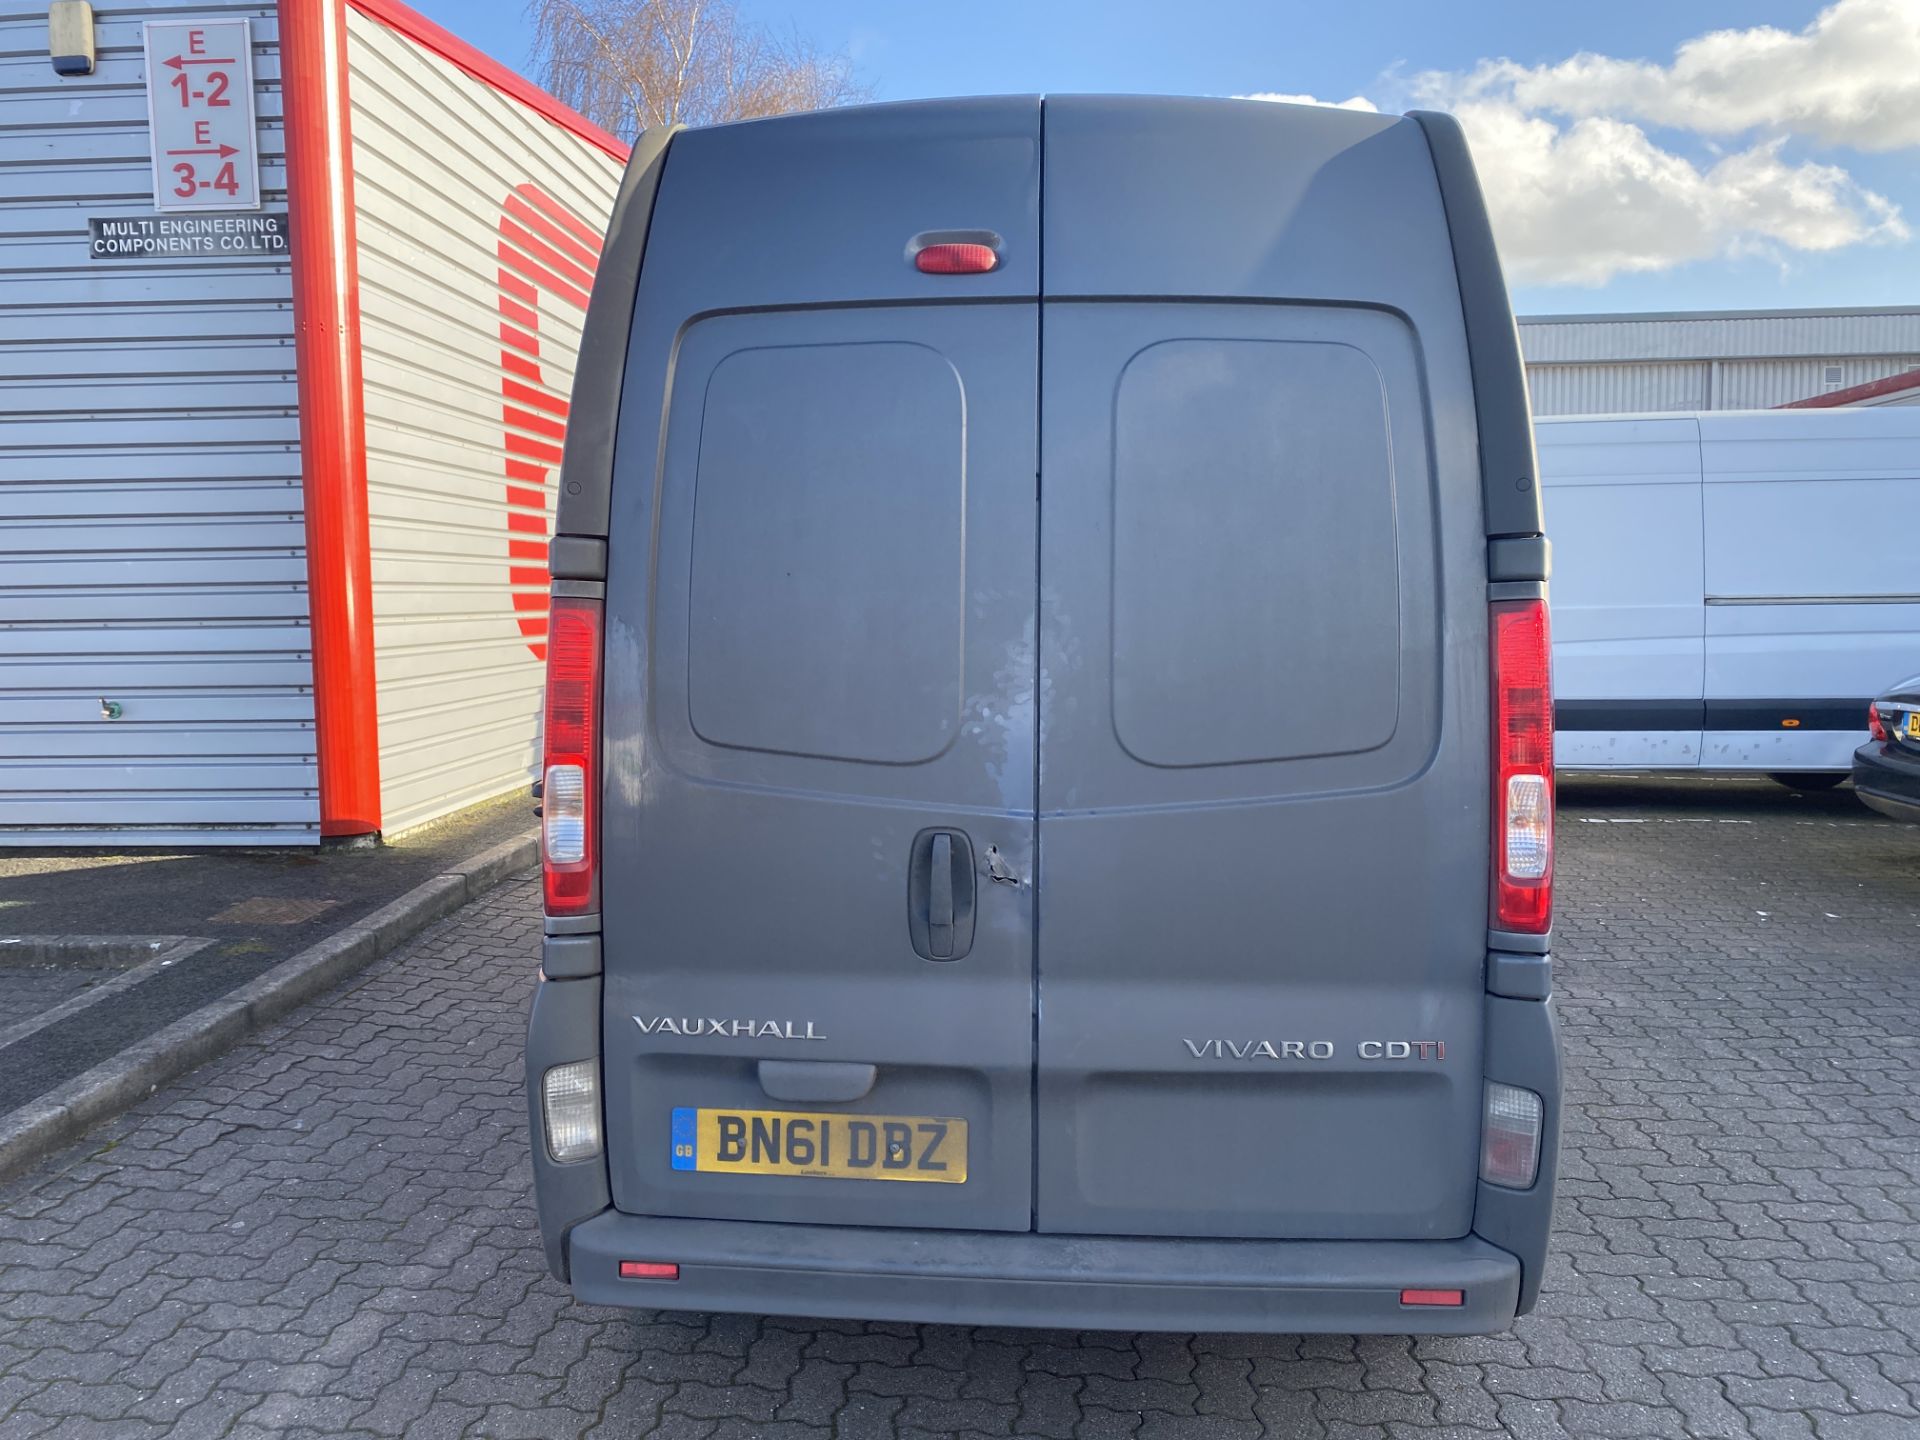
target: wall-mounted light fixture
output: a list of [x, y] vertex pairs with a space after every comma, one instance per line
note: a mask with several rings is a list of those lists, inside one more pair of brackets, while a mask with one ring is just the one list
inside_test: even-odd
[[95, 68], [95, 38], [92, 5], [86, 0], [53, 0], [49, 7], [48, 22], [49, 52], [54, 71], [61, 76], [91, 75]]

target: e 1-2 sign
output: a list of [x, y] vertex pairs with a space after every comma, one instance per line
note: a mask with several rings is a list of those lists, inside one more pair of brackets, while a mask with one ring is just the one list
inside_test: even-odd
[[261, 205], [249, 21], [245, 18], [151, 21], [145, 23], [145, 53], [156, 209], [162, 212], [257, 209]]

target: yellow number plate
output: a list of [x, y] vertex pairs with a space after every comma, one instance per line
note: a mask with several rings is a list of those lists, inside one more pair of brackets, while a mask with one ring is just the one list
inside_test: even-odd
[[709, 1172], [964, 1184], [967, 1177], [967, 1121], [958, 1118], [720, 1109], [683, 1107], [672, 1110], [672, 1169]]
[[1909, 738], [1920, 739], [1920, 710], [1916, 710], [1908, 714], [1906, 725], [1906, 734]]

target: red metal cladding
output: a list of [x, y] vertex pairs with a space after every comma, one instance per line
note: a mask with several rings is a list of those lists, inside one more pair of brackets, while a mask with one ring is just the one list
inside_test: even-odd
[[381, 815], [365, 430], [344, 0], [278, 0], [278, 26], [285, 120], [293, 294], [321, 827], [323, 837], [378, 833]]
[[542, 300], [584, 311], [602, 247], [600, 235], [585, 221], [533, 184], [520, 184], [503, 201], [497, 242], [504, 472], [508, 510], [509, 583], [518, 624], [535, 658], [546, 659], [549, 597], [548, 553], [553, 493], [549, 478], [559, 464], [569, 401], [545, 382], [540, 365], [539, 323]]

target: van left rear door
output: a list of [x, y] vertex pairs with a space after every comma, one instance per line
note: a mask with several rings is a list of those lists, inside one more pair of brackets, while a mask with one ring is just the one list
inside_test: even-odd
[[[618, 1208], [651, 1215], [1024, 1231], [1030, 1225], [1033, 921], [1037, 308], [1030, 304], [852, 307], [712, 316], [692, 324], [677, 350], [662, 466], [651, 617], [641, 550], [627, 563], [617, 531], [609, 580], [604, 1033], [611, 1184]], [[614, 719], [642, 707], [643, 725]], [[630, 631], [648, 626], [644, 653]]]

